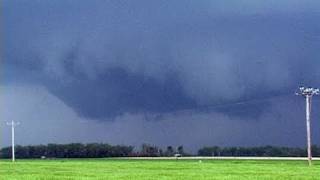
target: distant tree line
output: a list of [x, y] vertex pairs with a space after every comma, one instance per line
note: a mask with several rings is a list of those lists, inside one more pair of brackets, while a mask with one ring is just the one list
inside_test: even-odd
[[[164, 150], [154, 145], [144, 144], [141, 146], [141, 150], [137, 151], [134, 151], [134, 147], [132, 146], [115, 145], [115, 146], [107, 144], [101, 143], [92, 143], [88, 144], [74, 143], [69, 144], [55, 144], [41, 145], [23, 146], [17, 145], [15, 148], [15, 154], [16, 158], [26, 159], [29, 158], [93, 158], [116, 157], [137, 157], [141, 156], [148, 157], [173, 156], [176, 154], [188, 155], [184, 153], [183, 146], [180, 146], [176, 148], [169, 146]], [[0, 158], [11, 158], [12, 151], [11, 147], [5, 147], [0, 150]]]
[[[183, 146], [174, 147], [172, 146], [167, 146], [164, 150], [154, 145], [144, 144], [136, 151], [133, 146], [113, 145], [102, 143], [92, 143], [88, 144], [74, 143], [70, 144], [52, 144], [44, 145], [22, 146], [18, 145], [15, 152], [16, 158], [93, 158], [116, 157], [159, 157], [182, 156], [189, 156], [193, 155], [185, 152]], [[276, 147], [272, 146], [250, 147], [222, 147], [215, 146], [211, 147], [204, 147], [198, 150], [198, 156], [249, 156], [272, 157], [306, 157], [307, 155], [306, 149], [302, 148]], [[0, 158], [11, 158], [11, 147], [5, 147], [0, 150]], [[313, 156], [320, 157], [320, 147], [312, 146]]]
[[[268, 157], [306, 157], [307, 155], [307, 151], [305, 148], [301, 148], [279, 147], [272, 146], [250, 147], [224, 147], [224, 148], [216, 146], [212, 146], [214, 147], [206, 147], [199, 149], [198, 154], [198, 156], [247, 156]], [[314, 146], [312, 148], [312, 152], [313, 156], [315, 156], [319, 157], [320, 155], [320, 147]]]
[[174, 156], [178, 154], [181, 156], [189, 156], [189, 154], [185, 153], [183, 146], [179, 146], [176, 148], [172, 146], [166, 146], [168, 147], [164, 150], [156, 146], [151, 145], [147, 144], [143, 144], [141, 148], [141, 151], [136, 152], [135, 156], [150, 157], [167, 157]]
[[[46, 145], [24, 146], [19, 146], [19, 145], [15, 147], [15, 152], [16, 158], [39, 158], [43, 157], [50, 158], [92, 158], [113, 157], [124, 157], [131, 156], [133, 152], [134, 146], [122, 146], [118, 145], [114, 146], [108, 144], [98, 143], [85, 144], [77, 143], [73, 143], [71, 144], [50, 144]], [[0, 158], [11, 158], [11, 147], [7, 147], [0, 150]]]

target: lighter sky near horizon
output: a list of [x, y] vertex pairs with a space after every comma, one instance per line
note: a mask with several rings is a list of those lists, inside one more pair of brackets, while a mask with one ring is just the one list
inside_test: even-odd
[[[1, 146], [10, 145], [10, 130], [5, 125], [5, 121], [14, 120], [22, 123], [17, 129], [17, 144], [36, 144], [82, 142], [104, 142], [137, 146], [146, 143], [162, 146], [173, 145], [184, 145], [188, 150], [193, 151], [202, 146], [251, 146], [266, 145], [289, 146], [305, 146], [304, 99], [293, 94], [300, 85], [320, 87], [320, 57], [319, 53], [320, 41], [320, 2], [315, 0], [300, 1], [296, 0], [260, 1], [244, 0], [232, 1], [212, 0], [192, 1], [186, 0], [158, 1], [142, 0], [137, 1], [121, 0], [80, 0], [76, 2], [71, 0], [35, 0], [31, 1], [3, 0], [1, 8], [1, 43], [0, 124], [2, 136]], [[313, 143], [318, 145], [320, 140], [319, 97], [314, 97], [313, 108]]]

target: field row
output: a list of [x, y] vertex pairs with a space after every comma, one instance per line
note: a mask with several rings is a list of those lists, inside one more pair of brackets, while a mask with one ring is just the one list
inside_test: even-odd
[[134, 159], [58, 159], [54, 160], [22, 160], [12, 163], [8, 160], [0, 160], [0, 175], [1, 179], [11, 180], [16, 179], [51, 179], [55, 180], [74, 179], [127, 179], [184, 179], [247, 179], [307, 179], [319, 179], [320, 175], [320, 161], [314, 161], [313, 166], [309, 167], [306, 161], [284, 160], [213, 160], [205, 159], [183, 160], [166, 160], [156, 159], [152, 160]]

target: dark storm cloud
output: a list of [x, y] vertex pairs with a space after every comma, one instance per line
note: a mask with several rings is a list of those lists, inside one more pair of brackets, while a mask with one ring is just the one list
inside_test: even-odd
[[[268, 3], [264, 1], [142, 1], [62, 1], [6, 1], [4, 3], [4, 43], [5, 83], [15, 82], [39, 84], [45, 85], [48, 90], [83, 116], [94, 118], [114, 117], [120, 114], [128, 112], [172, 112], [183, 109], [190, 109], [262, 98], [291, 93], [294, 88], [301, 84], [317, 85], [320, 75], [318, 68], [320, 64], [318, 51], [320, 35], [319, 12], [316, 7], [320, 7], [318, 1], [272, 1]], [[257, 108], [255, 104], [233, 106], [233, 108], [218, 108], [217, 110], [233, 116], [243, 116], [251, 113], [257, 118], [269, 103], [265, 103]], [[309, 67], [308, 71], [303, 67]]]
[[100, 78], [75, 80], [71, 83], [64, 83], [57, 86], [55, 83], [47, 86], [53, 94], [57, 94], [66, 102], [76, 109], [80, 110], [80, 114], [93, 118], [101, 118], [119, 115], [124, 112], [164, 112], [193, 107], [195, 103], [192, 99], [188, 98], [184, 93], [180, 84], [174, 76], [166, 78], [162, 83], [152, 78], [143, 76], [137, 73], [131, 73], [119, 68], [111, 68], [106, 70], [106, 73], [99, 75]]

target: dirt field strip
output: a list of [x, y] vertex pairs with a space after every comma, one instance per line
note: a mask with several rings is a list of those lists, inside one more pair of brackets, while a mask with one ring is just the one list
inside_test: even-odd
[[[111, 158], [114, 159], [140, 160], [173, 160], [177, 159], [186, 160], [198, 160], [196, 159], [203, 160], [293, 160], [306, 161], [308, 160], [307, 157], [177, 157], [179, 158], [173, 157], [123, 157], [119, 158]], [[320, 159], [319, 157], [317, 157], [312, 159], [315, 161], [319, 161]]]

